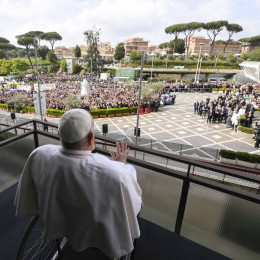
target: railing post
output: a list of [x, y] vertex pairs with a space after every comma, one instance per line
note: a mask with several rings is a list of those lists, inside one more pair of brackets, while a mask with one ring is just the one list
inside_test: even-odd
[[33, 120], [34, 134], [33, 132], [34, 136], [34, 140], [35, 148], [39, 147], [39, 143], [37, 129], [37, 123], [34, 121]]
[[185, 211], [188, 194], [189, 186], [190, 185], [189, 176], [190, 172], [191, 164], [189, 164], [187, 172], [187, 175], [183, 182], [182, 190], [181, 195], [181, 196], [178, 209], [177, 217], [176, 221], [175, 228], [174, 232], [178, 235], [180, 235], [182, 225], [183, 221], [183, 219]]
[[217, 148], [216, 156], [215, 157], [215, 161], [217, 161], [218, 155], [219, 154], [219, 150]]

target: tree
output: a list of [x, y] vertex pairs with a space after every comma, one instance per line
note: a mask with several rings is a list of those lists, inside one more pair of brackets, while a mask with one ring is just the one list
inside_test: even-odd
[[0, 43], [10, 43], [10, 41], [3, 37], [0, 37]]
[[28, 95], [24, 95], [19, 93], [16, 95], [15, 95], [13, 99], [15, 107], [15, 110], [18, 111], [22, 110], [22, 106], [24, 106], [28, 105], [29, 101], [28, 97], [26, 96]]
[[[166, 42], [159, 44], [158, 48], [159, 47], [161, 49], [168, 48], [168, 44], [170, 43], [167, 42]], [[172, 42], [173, 42], [173, 41], [172, 40]]]
[[203, 29], [207, 30], [207, 34], [208, 36], [211, 40], [211, 44], [210, 53], [212, 53], [214, 48], [215, 40], [218, 34], [222, 31], [224, 27], [228, 25], [228, 21], [222, 20], [218, 21], [215, 21], [203, 24]]
[[50, 50], [49, 49], [46, 45], [42, 45], [44, 46], [39, 46], [37, 49], [37, 55], [44, 60], [46, 60], [47, 55]]
[[249, 41], [250, 45], [255, 46], [260, 46], [260, 35], [252, 37], [249, 39]]
[[81, 97], [78, 95], [76, 95], [71, 93], [69, 94], [68, 94], [64, 101], [64, 103], [68, 109], [77, 108], [79, 108], [81, 106], [82, 102]]
[[0, 59], [3, 59], [4, 58], [4, 54], [1, 50], [0, 52]]
[[259, 47], [253, 51], [252, 50], [249, 54], [249, 59], [252, 61], [260, 61], [260, 48]]
[[76, 63], [75, 60], [72, 60], [72, 74], [79, 74], [81, 72], [82, 68], [82, 66]]
[[87, 54], [85, 57], [85, 59], [88, 63], [88, 64], [89, 69], [92, 65], [92, 71], [98, 71], [99, 67], [103, 65], [103, 61], [99, 53], [98, 46], [100, 33], [100, 29], [98, 29], [94, 26], [92, 29], [85, 31], [84, 31], [83, 35], [84, 34], [87, 45], [88, 45]]
[[34, 45], [34, 41], [32, 37], [26, 37], [22, 35], [20, 35], [16, 36], [17, 40], [18, 38], [17, 43], [20, 45], [24, 46], [26, 50], [27, 56], [29, 60], [31, 66], [33, 69], [33, 65], [32, 62], [30, 58], [29, 51], [30, 47]]
[[28, 65], [24, 60], [16, 59], [17, 60], [12, 60], [12, 64], [11, 69], [13, 72], [26, 71], [27, 71], [28, 67]]
[[79, 58], [81, 57], [81, 50], [79, 46], [77, 44], [76, 47], [75, 46], [73, 53], [74, 51], [74, 57]]
[[49, 51], [47, 55], [47, 59], [53, 64], [56, 64], [58, 60], [58, 59], [56, 55], [53, 51]]
[[124, 43], [120, 42], [122, 43], [118, 43], [115, 49], [114, 55], [114, 59], [119, 61], [124, 58], [125, 54], [125, 52]]
[[62, 71], [63, 72], [67, 72], [67, 64], [66, 59], [63, 59], [61, 62], [60, 66]]
[[130, 56], [130, 62], [133, 63], [138, 62], [136, 61], [141, 61], [142, 57], [142, 52], [140, 51], [131, 51]]
[[10, 74], [11, 70], [12, 70], [11, 68], [12, 64], [11, 60], [1, 60], [0, 72], [1, 71], [3, 73]]
[[10, 50], [17, 48], [13, 45], [8, 43], [0, 42], [0, 50], [3, 54], [6, 59], [7, 57], [7, 51]]
[[230, 41], [231, 41], [231, 38], [235, 32], [236, 33], [243, 31], [243, 30], [242, 26], [241, 26], [237, 24], [228, 24], [226, 25], [226, 29], [228, 32], [228, 39], [225, 45], [223, 52], [225, 53], [226, 48]]
[[53, 48], [56, 41], [58, 41], [62, 40], [62, 36], [60, 35], [56, 32], [47, 32], [45, 33], [44, 33], [40, 35], [40, 39], [45, 40], [50, 42], [52, 51], [53, 51]]
[[36, 39], [39, 46], [40, 44], [40, 40], [41, 40], [40, 36], [45, 32], [39, 31], [30, 31], [24, 34], [25, 37], [31, 37]]
[[173, 50], [174, 48], [175, 45], [175, 51], [178, 53], [184, 53], [185, 51], [185, 42], [184, 40], [179, 38], [180, 39], [170, 41], [168, 44], [168, 47]]
[[184, 28], [183, 32], [185, 36], [185, 41], [186, 53], [187, 57], [189, 55], [189, 51], [190, 41], [188, 39], [192, 37], [197, 29], [198, 30], [200, 31], [203, 25], [203, 23], [195, 22], [191, 22], [189, 23], [183, 24]]
[[175, 24], [177, 25], [173, 25], [166, 28], [165, 31], [167, 34], [171, 34], [175, 35], [175, 39], [173, 51], [175, 54], [176, 50], [176, 41], [180, 33], [184, 31], [185, 30], [185, 26], [182, 24]]

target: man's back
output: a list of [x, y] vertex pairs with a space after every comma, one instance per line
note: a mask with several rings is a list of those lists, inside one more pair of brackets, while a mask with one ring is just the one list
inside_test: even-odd
[[47, 145], [38, 148], [32, 153], [27, 162], [18, 188], [16, 200], [17, 210], [17, 215], [20, 216], [36, 214], [40, 215], [44, 236], [47, 241], [59, 237], [67, 237], [72, 247], [77, 251], [81, 251], [88, 247], [97, 247], [107, 255], [112, 258], [124, 255], [132, 250], [132, 239], [139, 237], [140, 233], [136, 217], [141, 208], [141, 190], [137, 183], [134, 168], [121, 162], [112, 161], [104, 156], [97, 154], [92, 154], [91, 151], [69, 150], [61, 146]]

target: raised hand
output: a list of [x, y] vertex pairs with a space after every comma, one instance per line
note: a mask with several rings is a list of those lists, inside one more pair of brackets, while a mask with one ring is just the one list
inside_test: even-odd
[[114, 152], [110, 152], [112, 159], [112, 160], [121, 162], [126, 163], [127, 157], [130, 150], [131, 149], [127, 148], [127, 143], [122, 141], [120, 144], [118, 142], [116, 143], [117, 151], [115, 156]]

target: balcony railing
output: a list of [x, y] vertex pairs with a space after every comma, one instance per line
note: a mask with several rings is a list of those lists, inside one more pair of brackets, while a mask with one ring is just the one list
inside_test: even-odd
[[[259, 193], [260, 175], [254, 174], [238, 169], [228, 169], [219, 164], [214, 165], [201, 161], [167, 153], [129, 144], [131, 150], [128, 161], [136, 167], [138, 175], [138, 181], [143, 191], [143, 198], [144, 206], [141, 212], [141, 217], [157, 225], [200, 244], [217, 252], [233, 259], [259, 259], [260, 255], [260, 197]], [[1, 130], [0, 134], [6, 131], [12, 131], [16, 129], [19, 134], [0, 143], [1, 151], [16, 142], [26, 139], [29, 150], [48, 143], [59, 144], [59, 136], [55, 133], [43, 131], [43, 125], [57, 129], [57, 125], [36, 120], [32, 120], [27, 122]], [[111, 150], [115, 150], [114, 144], [116, 140], [97, 135], [96, 140], [96, 151], [109, 156]], [[212, 176], [238, 179], [238, 184], [229, 184]], [[244, 182], [252, 184], [249, 192], [240, 184]], [[205, 173], [213, 175], [205, 177]]]

